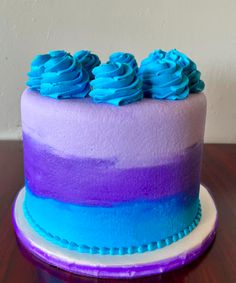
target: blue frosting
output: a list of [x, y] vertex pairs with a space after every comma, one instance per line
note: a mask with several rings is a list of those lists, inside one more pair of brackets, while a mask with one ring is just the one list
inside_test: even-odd
[[166, 58], [173, 61], [177, 63], [182, 67], [184, 72], [187, 76], [189, 80], [189, 87], [190, 93], [197, 93], [201, 92], [204, 88], [205, 86], [204, 82], [200, 79], [201, 74], [197, 69], [197, 67], [195, 63], [189, 58], [184, 54], [175, 49], [172, 49], [166, 53]]
[[134, 72], [138, 72], [138, 66], [135, 58], [134, 55], [133, 55], [129, 53], [120, 52], [116, 52], [112, 54], [111, 54], [109, 58], [109, 62], [118, 63], [124, 63], [129, 65], [136, 71]]
[[[155, 50], [149, 54], [147, 58], [143, 59], [141, 63], [141, 68], [142, 70], [151, 63], [153, 63], [155, 61], [161, 60], [165, 58], [166, 52], [160, 49], [156, 49], [158, 50]], [[142, 71], [139, 70], [140, 74]]]
[[156, 51], [147, 58], [142, 61], [139, 71], [139, 74], [143, 81], [143, 89], [145, 97], [151, 97], [157, 99], [161, 99], [178, 100], [186, 98], [189, 94], [189, 89], [188, 85], [189, 81], [188, 77], [184, 74], [183, 69], [180, 65], [173, 61], [164, 58], [163, 60], [163, 55], [162, 51]]
[[109, 253], [113, 254], [138, 253], [159, 248], [169, 244], [188, 234], [197, 224], [200, 218], [199, 213], [199, 204], [198, 199], [186, 197], [186, 194], [178, 195], [152, 201], [142, 200], [117, 204], [110, 207], [88, 206], [76, 205], [57, 201], [52, 199], [41, 198], [34, 195], [27, 187], [24, 205], [25, 215], [28, 220], [35, 230], [44, 237], [58, 245], [77, 250], [81, 252], [98, 253], [104, 254]]
[[[86, 70], [83, 69], [81, 64], [72, 56], [68, 52], [57, 50], [59, 51], [52, 51], [45, 55], [35, 59], [32, 64], [31, 68], [31, 72], [29, 74], [29, 79], [28, 84], [31, 88], [39, 91], [41, 95], [46, 96], [53, 98], [59, 99], [70, 98], [81, 98], [86, 96], [90, 90], [89, 80], [89, 76]], [[35, 81], [35, 77], [37, 78]]]
[[95, 79], [91, 82], [92, 90], [90, 93], [90, 95], [96, 103], [108, 103], [116, 105], [123, 105], [131, 103], [143, 99], [142, 85], [142, 81], [136, 74], [134, 70], [131, 66], [127, 64], [117, 63], [106, 63], [94, 68], [93, 73], [95, 75]]
[[82, 65], [86, 70], [89, 73], [90, 79], [93, 79], [94, 77], [92, 70], [97, 66], [101, 64], [101, 62], [99, 58], [96, 54], [94, 54], [89, 51], [85, 50], [82, 50], [75, 53], [74, 56]]
[[41, 95], [59, 99], [66, 98], [81, 98], [86, 96], [92, 88], [90, 95], [96, 103], [108, 103], [116, 105], [125, 105], [142, 99], [144, 93], [144, 96], [159, 99], [178, 100], [186, 98], [191, 93], [198, 93], [202, 91], [205, 86], [204, 82], [200, 79], [201, 74], [197, 69], [196, 64], [184, 54], [175, 49], [166, 52], [160, 49], [151, 52], [148, 57], [143, 60], [139, 69], [134, 56], [130, 53], [118, 52], [111, 54], [108, 63], [100, 65], [100, 61], [97, 55], [93, 54], [89, 51], [83, 50], [76, 52], [73, 57], [69, 53], [60, 50], [49, 52], [49, 54], [40, 55], [36, 56], [32, 62], [30, 71], [28, 74], [29, 78], [27, 85], [32, 89], [40, 92]]
[[28, 72], [29, 79], [27, 83], [28, 86], [33, 90], [39, 91], [41, 83], [42, 75], [44, 73], [45, 67], [44, 68], [45, 63], [49, 60], [51, 56], [49, 54], [45, 54], [43, 55], [39, 55], [35, 56], [35, 57], [31, 64], [31, 69], [29, 73]]

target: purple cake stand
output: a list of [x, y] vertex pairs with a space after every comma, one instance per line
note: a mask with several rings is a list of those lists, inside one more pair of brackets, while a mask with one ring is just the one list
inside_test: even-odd
[[164, 248], [153, 251], [138, 254], [128, 255], [95, 255], [79, 253], [75, 251], [66, 249], [58, 246], [46, 240], [31, 228], [24, 216], [22, 207], [25, 193], [25, 188], [22, 189], [17, 196], [13, 210], [13, 221], [16, 233], [23, 245], [33, 254], [49, 264], [53, 265], [70, 272], [82, 275], [104, 278], [132, 278], [153, 275], [179, 268], [191, 262], [202, 254], [209, 246], [215, 237], [217, 222], [217, 210], [213, 199], [207, 189], [201, 185], [200, 192], [200, 198], [202, 209], [202, 217], [197, 227], [188, 235], [182, 239]]

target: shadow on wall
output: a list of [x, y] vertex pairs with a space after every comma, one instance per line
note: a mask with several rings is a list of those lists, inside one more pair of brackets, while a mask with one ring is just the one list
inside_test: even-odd
[[212, 66], [212, 68], [209, 73], [204, 77], [209, 78], [205, 80], [206, 84], [206, 90], [203, 91], [206, 93], [207, 101], [207, 112], [205, 142], [210, 143], [236, 143], [236, 133], [234, 124], [236, 120], [236, 113], [235, 109], [236, 97], [236, 82], [234, 77], [229, 74], [226, 78], [220, 69], [219, 71], [216, 66]]
[[7, 194], [7, 197], [14, 197], [15, 193], [22, 187], [24, 183], [23, 170], [23, 155], [22, 142], [20, 141], [4, 140], [6, 141], [0, 141], [0, 198], [3, 197], [2, 194]]

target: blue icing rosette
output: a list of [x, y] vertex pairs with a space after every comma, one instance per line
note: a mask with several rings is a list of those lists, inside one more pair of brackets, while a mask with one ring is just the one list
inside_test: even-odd
[[144, 66], [147, 66], [154, 61], [161, 60], [165, 58], [166, 52], [160, 49], [156, 49], [158, 50], [155, 50], [149, 54], [147, 58], [143, 59], [141, 63], [142, 68], [143, 70]]
[[188, 76], [189, 80], [189, 87], [190, 93], [198, 93], [202, 91], [203, 90], [205, 86], [204, 82], [200, 79], [201, 73], [197, 69], [197, 67], [195, 63], [189, 58], [186, 55], [175, 49], [172, 49], [166, 53], [166, 58], [175, 62], [179, 64], [183, 69], [185, 74]]
[[131, 66], [127, 64], [117, 63], [106, 63], [94, 68], [93, 72], [95, 79], [91, 81], [92, 90], [89, 95], [92, 97], [94, 102], [99, 103], [109, 103], [115, 105], [123, 105], [131, 103], [143, 99], [142, 83], [141, 79], [137, 76], [134, 70]]
[[133, 54], [122, 52], [116, 52], [112, 54], [111, 54], [109, 58], [109, 62], [118, 63], [124, 63], [129, 65], [133, 68], [135, 72], [138, 72], [138, 65], [135, 58]]
[[50, 53], [44, 56], [48, 59], [42, 60], [36, 60], [37, 64], [33, 61], [34, 65], [34, 69], [38, 69], [41, 71], [37, 73], [39, 75], [35, 85], [29, 84], [32, 80], [32, 71], [28, 74], [30, 78], [28, 84], [32, 89], [40, 90], [39, 91], [41, 95], [49, 97], [58, 99], [75, 98], [81, 98], [86, 96], [90, 90], [89, 80], [89, 76], [86, 70], [83, 69], [81, 64], [72, 56], [68, 53], [61, 50], [48, 52]]
[[52, 57], [48, 54], [45, 54], [41, 55], [36, 55], [31, 64], [31, 68], [30, 72], [28, 72], [29, 79], [27, 83], [27, 87], [28, 86], [33, 90], [39, 91], [41, 83], [42, 75], [44, 73], [45, 67], [44, 68], [45, 63]]
[[180, 65], [173, 61], [165, 59], [159, 59], [149, 60], [150, 58], [142, 62], [140, 67], [139, 74], [143, 81], [143, 89], [145, 97], [149, 97], [159, 99], [178, 100], [185, 99], [189, 94], [189, 89], [188, 85], [189, 81], [188, 77], [184, 73], [183, 69]]
[[99, 58], [96, 54], [94, 54], [89, 51], [85, 50], [82, 50], [75, 53], [74, 56], [82, 65], [86, 70], [89, 73], [90, 79], [93, 79], [94, 77], [92, 73], [92, 70], [97, 66], [101, 64], [101, 62]]

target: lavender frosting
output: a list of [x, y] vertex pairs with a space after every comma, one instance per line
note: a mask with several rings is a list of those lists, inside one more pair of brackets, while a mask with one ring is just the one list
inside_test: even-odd
[[172, 101], [162, 101], [146, 99], [123, 107], [114, 107], [104, 104], [97, 105], [92, 103], [90, 99], [76, 100], [63, 100], [57, 101], [40, 95], [28, 89], [23, 94], [21, 103], [22, 115], [22, 127], [24, 132], [35, 140], [51, 148], [53, 152], [59, 153], [59, 155], [66, 155], [78, 157], [110, 160], [114, 160], [114, 156], [119, 156], [119, 160], [117, 160], [116, 167], [123, 168], [129, 168], [161, 165], [169, 162], [173, 157], [183, 153], [185, 149], [202, 142], [203, 138], [206, 109], [206, 99], [204, 94], [195, 95], [191, 95], [185, 100], [176, 102]]

